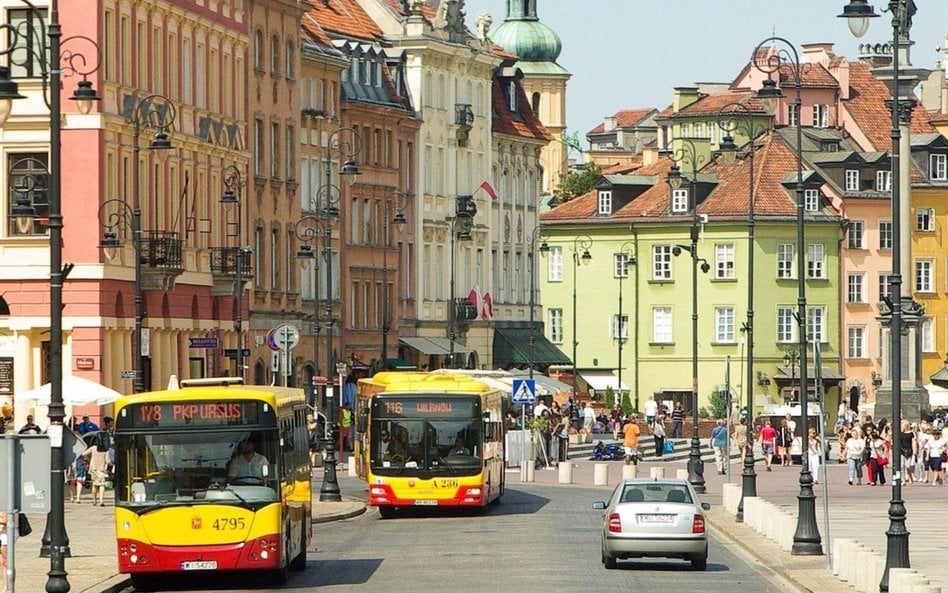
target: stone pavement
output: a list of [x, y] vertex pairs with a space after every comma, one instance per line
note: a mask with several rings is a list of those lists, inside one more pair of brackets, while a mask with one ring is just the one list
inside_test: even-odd
[[[739, 523], [724, 509], [722, 493], [729, 478], [732, 484], [740, 484], [740, 466], [734, 462], [731, 476], [717, 475], [712, 464], [705, 465], [706, 494], [702, 497], [713, 505], [707, 517], [712, 528], [739, 544], [751, 555], [779, 572], [804, 591], [835, 593], [854, 592], [853, 588], [833, 574], [829, 567], [829, 554], [834, 551], [828, 537], [853, 539], [885, 556], [890, 486], [848, 486], [845, 466], [834, 463], [827, 465], [826, 477], [816, 487], [816, 518], [822, 536], [824, 556], [793, 556], [744, 523]], [[115, 593], [128, 585], [128, 579], [116, 573], [114, 523], [111, 501], [104, 507], [93, 507], [86, 499], [82, 504], [66, 503], [65, 518], [72, 553], [65, 563], [72, 592], [83, 593]], [[926, 593], [948, 592], [948, 563], [944, 562], [945, 535], [943, 526], [948, 487], [918, 484], [903, 487], [912, 567], [931, 583]], [[50, 560], [38, 557], [46, 516], [30, 515], [34, 533], [19, 539], [16, 548], [16, 593], [43, 593]], [[763, 463], [757, 463], [757, 496], [796, 514], [799, 473], [799, 466], [774, 467], [772, 472], [763, 472]], [[313, 502], [314, 523], [338, 520], [365, 512], [364, 491], [355, 498], [344, 496], [342, 503]], [[594, 487], [597, 463], [583, 460], [570, 461], [572, 484]], [[682, 462], [654, 462], [647, 460], [639, 463], [639, 476], [648, 476], [651, 467], [662, 467], [670, 478], [686, 465]], [[622, 462], [608, 462], [605, 469], [606, 485], [600, 486], [604, 499], [622, 476]], [[534, 472], [534, 483], [570, 487], [560, 483], [560, 471], [539, 469]], [[515, 488], [520, 482], [520, 469], [512, 469], [507, 472], [508, 485]], [[314, 480], [314, 495], [319, 492], [320, 474]]]

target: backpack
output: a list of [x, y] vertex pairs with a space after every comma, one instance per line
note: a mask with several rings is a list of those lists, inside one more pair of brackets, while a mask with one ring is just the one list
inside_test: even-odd
[[98, 435], [96, 439], [96, 443], [97, 451], [102, 452], [108, 451], [113, 448], [113, 441], [111, 433], [108, 431], [101, 431]]

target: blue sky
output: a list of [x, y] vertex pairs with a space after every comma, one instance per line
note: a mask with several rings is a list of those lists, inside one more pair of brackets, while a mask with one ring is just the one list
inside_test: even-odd
[[[665, 108], [671, 101], [674, 86], [690, 86], [697, 82], [729, 82], [746, 63], [756, 44], [774, 35], [787, 39], [799, 49], [803, 43], [833, 42], [836, 53], [855, 60], [859, 43], [881, 43], [892, 39], [891, 19], [887, 13], [873, 20], [867, 34], [860, 40], [853, 38], [844, 19], [836, 18], [848, 0], [623, 0], [538, 0], [538, 18], [558, 33], [564, 45], [558, 63], [572, 73], [567, 89], [567, 124], [570, 132], [578, 131], [585, 147], [585, 133], [619, 109], [647, 107]], [[918, 10], [911, 29], [913, 66], [933, 69], [938, 55], [934, 48], [943, 42], [948, 31], [948, 3], [944, 0], [916, 0]], [[465, 0], [468, 26], [473, 32], [476, 13], [485, 8], [493, 17], [495, 29], [506, 17], [506, 0]], [[889, 3], [885, 0], [870, 0], [878, 14]]]

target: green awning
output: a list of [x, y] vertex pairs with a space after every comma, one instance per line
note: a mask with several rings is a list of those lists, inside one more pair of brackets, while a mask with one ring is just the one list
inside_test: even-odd
[[493, 361], [496, 366], [507, 365], [529, 365], [531, 361], [535, 365], [571, 364], [571, 360], [541, 333], [535, 329], [527, 328], [495, 328], [495, 334], [493, 344]]
[[411, 363], [401, 358], [389, 358], [385, 360], [385, 369], [390, 370], [416, 370], [417, 367]]

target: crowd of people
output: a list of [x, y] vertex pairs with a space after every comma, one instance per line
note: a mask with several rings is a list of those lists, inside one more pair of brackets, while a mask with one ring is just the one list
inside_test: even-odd
[[901, 421], [900, 443], [893, 443], [893, 431], [885, 418], [875, 423], [870, 415], [863, 420], [855, 419], [844, 420], [837, 425], [837, 436], [839, 444], [839, 462], [848, 465], [848, 484], [862, 485], [865, 476], [867, 485], [873, 486], [886, 484], [886, 467], [891, 464], [892, 454], [900, 454], [902, 485], [921, 484], [943, 485], [945, 481], [946, 450], [948, 450], [948, 428], [944, 427], [943, 413], [938, 413], [929, 420], [918, 422]]

